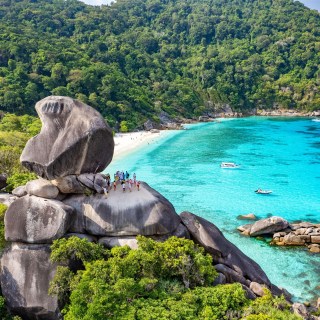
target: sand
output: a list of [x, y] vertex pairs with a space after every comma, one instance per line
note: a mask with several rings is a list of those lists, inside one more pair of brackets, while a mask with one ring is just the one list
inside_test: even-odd
[[164, 135], [166, 131], [153, 132], [147, 131], [138, 131], [140, 132], [122, 133], [117, 133], [114, 137], [115, 146], [113, 160], [121, 157], [126, 154], [131, 152], [142, 146], [156, 142], [158, 139]]

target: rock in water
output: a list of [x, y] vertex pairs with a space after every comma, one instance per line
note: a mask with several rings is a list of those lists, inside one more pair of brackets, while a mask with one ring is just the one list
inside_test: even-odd
[[98, 112], [89, 106], [81, 102], [68, 97], [56, 96], [50, 96], [40, 101], [36, 104], [36, 110], [42, 122], [42, 128], [40, 133], [29, 140], [20, 158], [22, 165], [34, 172], [38, 175], [49, 180], [73, 174], [90, 173], [102, 172], [111, 161], [114, 149], [114, 144], [112, 131]]
[[280, 217], [274, 216], [269, 218], [261, 220], [258, 221], [253, 224], [250, 230], [250, 236], [256, 236], [266, 234], [270, 234], [283, 230], [287, 228], [289, 224], [286, 220]]
[[225, 238], [222, 233], [215, 225], [204, 219], [189, 212], [184, 212], [180, 214], [182, 221], [189, 231], [193, 240], [205, 248], [206, 251], [212, 255], [214, 263], [219, 264], [223, 264], [237, 272], [238, 274], [246, 279], [270, 286], [270, 282], [267, 276], [258, 264], [247, 256], [234, 245]]
[[21, 244], [13, 243], [11, 247], [5, 251], [1, 259], [1, 286], [2, 292], [6, 299], [6, 302], [11, 312], [20, 316], [24, 319], [45, 320], [53, 320], [62, 319], [59, 313], [57, 297], [48, 295], [49, 283], [53, 278], [56, 268], [50, 261], [50, 249], [48, 245], [37, 245]]
[[70, 228], [70, 232], [83, 233], [87, 233], [97, 236], [113, 236], [152, 235], [164, 235], [175, 231], [178, 227], [181, 221], [180, 217], [176, 213], [174, 208], [170, 202], [159, 193], [150, 187], [145, 183], [141, 183], [141, 188], [139, 192], [135, 190], [132, 192], [122, 192], [122, 190], [110, 191], [108, 197], [99, 194], [90, 196], [82, 195], [71, 195], [62, 201], [69, 206], [74, 207], [76, 211], [76, 218], [74, 219]]
[[18, 199], [10, 205], [5, 216], [5, 237], [7, 241], [34, 243], [52, 243], [53, 240], [63, 237], [66, 233], [70, 225], [74, 213], [74, 209], [56, 200], [50, 200], [28, 195]]

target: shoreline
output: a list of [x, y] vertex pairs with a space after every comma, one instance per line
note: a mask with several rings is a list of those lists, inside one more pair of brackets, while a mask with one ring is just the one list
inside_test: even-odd
[[171, 132], [182, 131], [186, 129], [185, 126], [211, 122], [219, 122], [223, 119], [232, 119], [251, 117], [270, 117], [301, 118], [305, 117], [311, 119], [318, 116], [318, 114], [314, 115], [303, 113], [291, 112], [287, 110], [285, 111], [263, 112], [250, 115], [241, 115], [221, 114], [220, 117], [214, 118], [209, 117], [196, 120], [186, 119], [185, 123], [179, 123], [181, 129], [160, 129], [142, 130], [137, 132], [117, 133], [115, 134], [114, 139], [115, 147], [112, 161], [117, 160], [130, 153], [146, 145], [153, 144], [166, 136], [166, 133]]
[[147, 131], [143, 130], [143, 131], [123, 133], [116, 133], [114, 137], [114, 141], [115, 145], [113, 157], [112, 161], [118, 160], [120, 158], [137, 150], [138, 149], [147, 145], [153, 144], [161, 139], [166, 136], [166, 132], [177, 131], [175, 130], [167, 130]]

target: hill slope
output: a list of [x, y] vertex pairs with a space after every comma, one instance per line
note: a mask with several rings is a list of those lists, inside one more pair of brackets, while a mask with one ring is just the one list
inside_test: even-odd
[[301, 3], [287, 0], [119, 0], [112, 6], [91, 7], [75, 0], [0, 0], [0, 109], [16, 113], [32, 113], [35, 102], [49, 94], [68, 95], [77, 98], [97, 108], [113, 125], [126, 119], [128, 128], [132, 129], [146, 119], [152, 117], [156, 120], [162, 109], [170, 114], [188, 117], [199, 115], [218, 104], [228, 104], [239, 110], [250, 109], [258, 106], [271, 107], [277, 104], [288, 108], [313, 109], [320, 105], [319, 83], [320, 45], [320, 16], [317, 12], [306, 9]]

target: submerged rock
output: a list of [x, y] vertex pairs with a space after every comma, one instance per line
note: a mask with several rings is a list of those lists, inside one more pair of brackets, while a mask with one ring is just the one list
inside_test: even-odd
[[91, 173], [102, 172], [110, 162], [112, 158], [114, 149], [114, 143], [111, 129], [106, 124], [103, 118], [96, 110], [81, 102], [68, 97], [54, 96], [50, 96], [36, 103], [36, 110], [42, 122], [42, 128], [40, 133], [29, 140], [20, 158], [22, 165], [34, 172], [38, 175], [49, 180], [72, 174]]
[[119, 190], [110, 192], [108, 197], [98, 194], [89, 196], [83, 195], [69, 195], [63, 202], [69, 206], [75, 208], [76, 216], [70, 228], [70, 232], [83, 233], [87, 233], [98, 236], [108, 236], [149, 235], [163, 235], [168, 234], [176, 230], [181, 221], [180, 217], [176, 214], [175, 210], [171, 203], [159, 193], [150, 187], [145, 183], [141, 183], [141, 187], [140, 191], [134, 190], [131, 192]]
[[74, 213], [74, 209], [57, 200], [50, 200], [28, 195], [18, 199], [10, 205], [5, 215], [5, 237], [7, 241], [17, 242], [38, 243], [50, 243], [54, 240], [63, 237], [66, 233], [70, 225]]
[[20, 316], [24, 319], [33, 320], [53, 320], [62, 319], [59, 311], [57, 297], [48, 295], [49, 284], [55, 275], [56, 266], [50, 262], [50, 247], [47, 245], [34, 245], [13, 243], [4, 253], [1, 259], [1, 284], [2, 292], [6, 299], [6, 303], [12, 313]]
[[184, 212], [180, 214], [182, 221], [189, 231], [193, 240], [205, 248], [206, 251], [212, 255], [214, 263], [218, 264], [222, 264], [235, 271], [239, 275], [247, 280], [253, 281], [270, 286], [270, 282], [267, 276], [258, 264], [246, 255], [233, 244], [226, 239], [221, 232], [215, 225], [204, 219], [189, 212]]
[[236, 218], [239, 220], [257, 220], [257, 217], [252, 213], [250, 213], [246, 215], [240, 215]]

